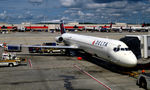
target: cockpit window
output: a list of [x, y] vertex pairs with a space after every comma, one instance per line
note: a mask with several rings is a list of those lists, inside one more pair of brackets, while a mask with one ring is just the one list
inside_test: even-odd
[[130, 51], [129, 48], [114, 48], [113, 50], [116, 52], [121, 51]]
[[116, 52], [120, 50], [120, 48], [114, 48], [115, 53]]
[[129, 48], [125, 48], [126, 52], [127, 51], [131, 50]]
[[125, 51], [125, 48], [121, 48], [121, 51]]

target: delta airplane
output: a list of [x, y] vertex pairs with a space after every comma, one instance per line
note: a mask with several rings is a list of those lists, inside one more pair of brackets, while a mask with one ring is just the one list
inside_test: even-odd
[[128, 46], [124, 43], [120, 41], [111, 39], [102, 38], [90, 36], [75, 34], [70, 33], [66, 33], [65, 31], [63, 21], [60, 26], [61, 28], [61, 33], [62, 35], [58, 37], [56, 37], [56, 41], [60, 42], [64, 42], [65, 44], [65, 45], [74, 47], [85, 51], [86, 52], [99, 57], [102, 58], [107, 61], [118, 65], [124, 67], [135, 67], [137, 64], [137, 59], [136, 57], [131, 50], [129, 50]]
[[148, 31], [150, 28], [150, 27], [145, 25], [145, 23], [140, 26], [132, 27], [130, 28], [134, 31], [147, 31], [148, 33]]
[[102, 38], [90, 36], [76, 34], [68, 33], [65, 32], [64, 25], [63, 21], [62, 20], [60, 25], [61, 31], [61, 36], [56, 37], [56, 41], [58, 42], [62, 42], [66, 45], [64, 46], [40, 46], [24, 45], [21, 46], [25, 47], [36, 47], [57, 48], [74, 49], [80, 49], [90, 54], [94, 55], [103, 59], [108, 62], [113, 63], [120, 66], [125, 67], [129, 67], [127, 68], [134, 67], [137, 65], [137, 59], [136, 57], [131, 50], [129, 50], [128, 46], [124, 43], [118, 40], [109, 39], [105, 38]]

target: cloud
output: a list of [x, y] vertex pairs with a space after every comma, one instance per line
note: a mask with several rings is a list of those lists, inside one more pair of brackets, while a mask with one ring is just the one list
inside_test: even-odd
[[0, 19], [7, 19], [8, 18], [7, 11], [2, 11], [4, 12], [0, 13]]
[[63, 6], [68, 7], [74, 6], [76, 4], [75, 1], [76, 0], [60, 0]]
[[145, 10], [146, 12], [150, 12], [150, 7]]
[[[83, 21], [83, 19], [86, 21], [92, 22], [103, 23], [107, 22], [111, 20], [116, 21], [116, 19], [122, 20], [126, 20], [128, 19], [129, 21], [136, 22], [137, 19], [143, 21], [149, 20], [144, 18], [150, 17], [149, 12], [150, 14], [150, 0], [22, 0], [24, 1], [17, 0], [11, 1], [13, 0], [0, 0], [3, 3], [0, 3], [0, 8], [1, 6], [0, 13], [0, 20], [3, 21], [14, 21], [18, 22], [27, 21], [36, 21], [38, 22], [45, 19], [43, 18], [46, 18], [46, 20], [60, 19], [75, 20], [79, 21]], [[32, 6], [35, 5], [37, 6]]]
[[18, 17], [16, 18], [20, 19], [24, 19], [24, 16], [22, 15], [18, 15]]
[[81, 10], [80, 8], [70, 8], [66, 10], [63, 12], [67, 14], [71, 13]]
[[141, 17], [147, 17], [149, 16], [150, 8], [149, 10], [150, 4], [150, 0], [60, 0], [62, 4], [61, 3], [62, 7], [73, 8], [79, 8], [79, 10], [71, 10], [69, 9], [64, 12], [67, 13], [71, 13], [70, 15], [75, 18], [79, 20], [79, 18], [84, 16], [86, 18], [84, 19], [89, 19], [89, 17], [96, 20], [105, 19], [100, 21], [107, 21], [108, 17], [109, 19], [116, 20], [112, 18], [114, 18], [121, 19], [119, 20], [131, 19], [133, 22], [137, 22], [134, 20], [132, 20], [133, 18], [137, 17], [141, 19], [143, 18]]
[[[94, 2], [96, 2], [96, 3], [110, 3], [110, 2], [116, 2], [116, 1], [129, 1], [130, 2], [148, 1], [148, 0], [93, 0]], [[150, 0], [149, 0], [150, 1]]]
[[61, 5], [64, 7], [78, 7], [76, 8], [80, 7], [84, 7], [89, 3], [93, 3], [93, 0], [60, 0]]
[[29, 2], [34, 3], [41, 3], [45, 0], [29, 0]]
[[86, 13], [86, 16], [90, 16], [90, 17], [95, 15], [91, 13]]
[[51, 20], [49, 21], [40, 21], [43, 23], [60, 23], [60, 20]]
[[128, 4], [128, 2], [126, 1], [116, 1], [114, 2], [109, 3], [108, 2], [107, 7], [114, 8], [125, 8]]
[[59, 20], [69, 20], [69, 17], [64, 16]]
[[28, 1], [34, 5], [39, 5], [43, 3], [45, 1], [43, 0], [30, 0]]
[[138, 13], [138, 11], [134, 11], [131, 13], [136, 14]]
[[90, 3], [86, 5], [85, 4], [86, 8], [94, 9], [95, 8], [103, 8], [107, 6], [107, 4], [105, 3]]
[[118, 16], [116, 17], [121, 16], [121, 14], [115, 13], [110, 15], [114, 16]]
[[78, 11], [77, 15], [78, 14], [80, 16], [86, 15], [81, 11]]

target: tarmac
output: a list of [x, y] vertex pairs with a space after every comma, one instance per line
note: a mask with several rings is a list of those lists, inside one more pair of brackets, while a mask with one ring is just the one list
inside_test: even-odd
[[[25, 55], [19, 55], [25, 57], [31, 60], [32, 64], [32, 68], [30, 64], [17, 66], [18, 67], [0, 67], [0, 90], [108, 90], [104, 86], [99, 83], [100, 82], [106, 85], [112, 89], [113, 90], [145, 90], [136, 85], [136, 78], [130, 77], [127, 75], [117, 72], [117, 67], [94, 57], [88, 58], [84, 55], [82, 60], [77, 60], [77, 56], [54, 55], [29, 55], [26, 48], [26, 50], [21, 53], [28, 53]], [[23, 44], [28, 45], [41, 44], [45, 42], [55, 42], [55, 37], [61, 34], [57, 33], [41, 32], [17, 32], [15, 33], [5, 34], [1, 34], [0, 37], [0, 43], [17, 44]], [[88, 32], [75, 32], [75, 33], [88, 35], [107, 38], [118, 39], [128, 34], [142, 34], [144, 35], [149, 33], [130, 33], [126, 32], [122, 33], [110, 33], [92, 32], [94, 33]], [[81, 71], [73, 65], [77, 65], [80, 68], [83, 70]], [[86, 73], [88, 73], [95, 78], [96, 79], [93, 79]], [[82, 54], [79, 55], [82, 56]]]

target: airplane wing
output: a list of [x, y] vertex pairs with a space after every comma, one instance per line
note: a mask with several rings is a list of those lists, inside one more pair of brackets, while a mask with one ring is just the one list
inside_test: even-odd
[[35, 45], [15, 45], [7, 44], [4, 46], [5, 45], [0, 45], [2, 47], [10, 47], [8, 46], [15, 47], [28, 47], [26, 48], [30, 47], [41, 48], [51, 48], [64, 49], [78, 49], [78, 46], [58, 46], [60, 45], [56, 46], [49, 46]]
[[78, 49], [78, 47], [76, 46], [41, 46], [29, 45], [20, 45], [23, 47], [31, 47], [44, 48], [52, 48], [65, 49]]

